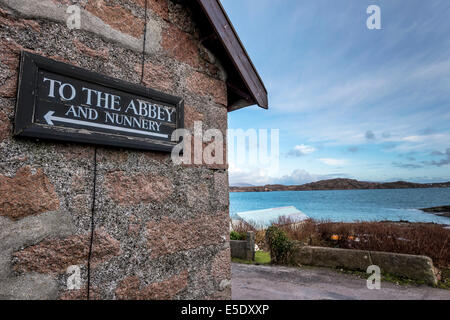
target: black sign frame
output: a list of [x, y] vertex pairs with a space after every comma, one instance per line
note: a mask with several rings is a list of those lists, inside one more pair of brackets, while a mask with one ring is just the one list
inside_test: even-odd
[[163, 93], [156, 90], [103, 75], [64, 63], [43, 57], [26, 51], [21, 51], [21, 57], [17, 101], [15, 110], [14, 135], [21, 137], [38, 138], [119, 147], [166, 152], [170, 152], [179, 141], [171, 141], [171, 134], [168, 135], [168, 140], [164, 140], [152, 138], [132, 136], [111, 131], [110, 133], [93, 130], [92, 128], [73, 128], [42, 123], [37, 123], [35, 117], [36, 108], [38, 104], [38, 75], [41, 70], [64, 77], [118, 91], [137, 97], [160, 102], [176, 109], [176, 118], [173, 130], [184, 128], [184, 102], [182, 98]]

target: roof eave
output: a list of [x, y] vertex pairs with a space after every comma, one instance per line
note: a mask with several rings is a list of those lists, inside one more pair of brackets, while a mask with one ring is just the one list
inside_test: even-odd
[[229, 18], [219, 0], [197, 0], [206, 15], [232, 62], [239, 74], [253, 100], [238, 104], [233, 106], [229, 106], [230, 111], [236, 110], [256, 103], [260, 108], [268, 109], [268, 102], [267, 91], [264, 84], [243, 45]]

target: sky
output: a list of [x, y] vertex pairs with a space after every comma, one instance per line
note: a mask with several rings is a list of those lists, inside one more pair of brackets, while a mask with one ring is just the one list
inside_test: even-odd
[[[267, 89], [269, 98], [269, 111], [254, 106], [229, 113], [229, 129], [279, 129], [279, 154], [277, 168], [257, 163], [238, 164], [233, 157], [230, 161], [230, 185], [248, 184], [259, 185], [270, 183], [297, 184], [331, 178], [349, 178], [367, 181], [398, 181], [431, 182], [450, 181], [450, 1], [446, 0], [256, 0], [221, 0], [221, 1]], [[366, 12], [369, 5], [378, 5], [381, 13], [381, 29], [368, 29], [366, 22], [371, 15]]]

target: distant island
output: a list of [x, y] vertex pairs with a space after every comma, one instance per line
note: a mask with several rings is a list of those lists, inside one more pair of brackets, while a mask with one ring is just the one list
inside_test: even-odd
[[272, 185], [256, 186], [242, 185], [229, 187], [230, 192], [260, 192], [283, 191], [300, 191], [323, 190], [344, 190], [367, 189], [395, 189], [418, 188], [443, 188], [450, 187], [450, 182], [434, 183], [415, 183], [402, 181], [390, 182], [372, 182], [360, 181], [352, 179], [347, 179], [340, 178], [325, 180], [299, 185], [282, 185], [278, 184]]

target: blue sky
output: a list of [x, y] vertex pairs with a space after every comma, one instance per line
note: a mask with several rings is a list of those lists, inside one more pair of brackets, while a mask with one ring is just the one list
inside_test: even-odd
[[[230, 184], [247, 183], [257, 185], [268, 183], [298, 184], [328, 178], [341, 177], [372, 181], [404, 180], [422, 182], [450, 180], [450, 1], [446, 0], [341, 0], [223, 0], [221, 1], [268, 90], [270, 110], [266, 111], [255, 106], [229, 113], [229, 128], [280, 129], [280, 148], [279, 171], [267, 171], [257, 165], [237, 166], [230, 160]], [[374, 4], [381, 8], [381, 30], [370, 30], [366, 27], [367, 7]]]

